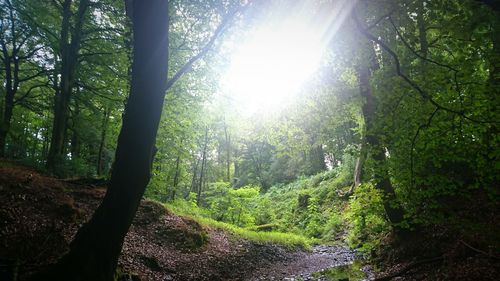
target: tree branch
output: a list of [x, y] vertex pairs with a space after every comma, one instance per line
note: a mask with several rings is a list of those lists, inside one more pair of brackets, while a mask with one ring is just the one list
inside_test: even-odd
[[197, 54], [192, 57], [169, 79], [166, 84], [165, 90], [170, 89], [174, 83], [186, 73], [190, 71], [193, 64], [200, 59], [211, 49], [215, 42], [220, 36], [228, 25], [235, 17], [238, 14], [244, 11], [252, 2], [251, 1], [246, 4], [235, 9], [230, 12], [224, 17], [219, 25], [214, 32], [212, 36], [206, 44], [200, 50]]
[[360, 32], [363, 35], [368, 39], [376, 43], [390, 55], [393, 59], [395, 64], [396, 70], [396, 74], [400, 77], [415, 90], [425, 100], [429, 102], [437, 108], [460, 116], [472, 122], [477, 123], [500, 123], [500, 121], [487, 121], [477, 120], [468, 116], [462, 111], [455, 110], [441, 105], [434, 100], [431, 95], [424, 90], [407, 76], [402, 72], [399, 58], [397, 54], [381, 40], [377, 38], [366, 30], [362, 25], [356, 15], [355, 10], [352, 11], [351, 16], [355, 23], [356, 27]]
[[389, 15], [388, 19], [394, 29], [404, 45], [416, 56], [421, 59], [439, 66], [455, 72], [459, 72], [459, 70], [451, 66], [444, 64], [438, 62], [423, 56], [414, 50], [404, 38], [394, 23], [391, 17]]
[[421, 131], [422, 130], [429, 127], [431, 124], [432, 120], [439, 110], [439, 108], [436, 108], [427, 120], [427, 122], [419, 126], [413, 138], [412, 138], [410, 154], [410, 183], [413, 188], [414, 185], [414, 150], [417, 139]]
[[48, 87], [50, 82], [48, 81], [42, 84], [39, 84], [33, 85], [26, 91], [24, 95], [23, 95], [19, 98], [14, 101], [14, 104], [18, 104], [20, 103], [29, 96], [31, 92], [35, 89], [43, 87]]
[[40, 70], [36, 73], [30, 76], [25, 77], [21, 79], [18, 79], [18, 81], [19, 83], [27, 81], [37, 77], [48, 72], [47, 70], [43, 69], [41, 70]]

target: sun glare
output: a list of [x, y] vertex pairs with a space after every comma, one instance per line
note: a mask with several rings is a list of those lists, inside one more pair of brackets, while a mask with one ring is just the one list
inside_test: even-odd
[[237, 45], [236, 50], [230, 58], [230, 65], [222, 81], [223, 86], [228, 95], [244, 106], [244, 110], [251, 113], [261, 110], [270, 110], [275, 109], [299, 92], [301, 87], [317, 68], [323, 52], [322, 34], [315, 27], [310, 25], [307, 18], [296, 17], [282, 22], [264, 25], [254, 30], [242, 43]]

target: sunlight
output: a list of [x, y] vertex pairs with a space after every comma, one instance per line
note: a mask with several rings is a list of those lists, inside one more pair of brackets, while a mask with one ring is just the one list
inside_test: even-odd
[[264, 25], [255, 30], [237, 47], [235, 53], [230, 57], [231, 63], [222, 81], [224, 90], [235, 100], [243, 105], [245, 111], [253, 113], [259, 110], [272, 110], [277, 108], [299, 92], [301, 87], [314, 72], [318, 66], [323, 52], [322, 34], [319, 29], [310, 24], [311, 20], [304, 17], [297, 17], [278, 23]]

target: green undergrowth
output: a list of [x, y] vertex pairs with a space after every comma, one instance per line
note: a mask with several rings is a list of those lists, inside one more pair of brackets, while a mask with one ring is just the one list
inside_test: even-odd
[[[350, 187], [352, 165], [346, 165], [350, 168], [340, 167], [308, 177], [300, 177], [291, 183], [276, 185], [263, 192], [256, 186], [232, 187], [229, 183], [219, 182], [209, 184], [198, 201], [195, 193], [191, 193], [185, 198], [179, 198], [168, 202], [165, 206], [177, 214], [191, 217], [202, 225], [222, 229], [237, 236], [253, 241], [274, 243], [290, 247], [310, 248], [311, 244], [347, 245], [367, 254], [377, 248], [381, 240], [390, 229], [384, 218], [381, 193], [369, 183], [364, 183], [356, 187], [350, 197], [345, 195]], [[351, 163], [354, 161], [346, 157], [344, 163]]]
[[258, 243], [267, 243], [279, 245], [291, 249], [301, 249], [310, 250], [312, 245], [317, 242], [316, 239], [308, 238], [302, 235], [272, 231], [256, 231], [246, 228], [239, 227], [231, 224], [215, 220], [211, 218], [201, 215], [205, 210], [192, 206], [189, 208], [183, 204], [176, 201], [174, 204], [168, 203], [164, 205], [168, 210], [178, 215], [191, 218], [205, 227], [220, 229], [244, 239]]

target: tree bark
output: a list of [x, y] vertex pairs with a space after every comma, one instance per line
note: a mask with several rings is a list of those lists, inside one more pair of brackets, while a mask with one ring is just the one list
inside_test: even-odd
[[[54, 102], [54, 116], [51, 141], [46, 167], [54, 172], [55, 166], [64, 156], [64, 137], [67, 127], [67, 122], [69, 111], [69, 105], [72, 91], [75, 81], [75, 73], [78, 62], [78, 53], [80, 48], [84, 18], [91, 0], [80, 0], [77, 13], [77, 17], [74, 29], [70, 33], [70, 22], [72, 14], [71, 12], [72, 0], [65, 0], [63, 4], [63, 19], [61, 27], [61, 37], [60, 41], [61, 59], [61, 74], [59, 90], [56, 94]], [[70, 36], [72, 40], [69, 42]]]
[[360, 94], [365, 100], [362, 110], [366, 128], [366, 134], [365, 138], [371, 156], [375, 163], [375, 170], [373, 174], [376, 188], [382, 191], [383, 195], [383, 203], [385, 212], [388, 220], [393, 224], [397, 224], [403, 222], [403, 210], [395, 203], [396, 195], [394, 189], [390, 180], [388, 170], [386, 166], [386, 152], [384, 147], [374, 129], [376, 109], [376, 100], [372, 93], [369, 81], [370, 72], [368, 66], [359, 66], [357, 69], [359, 82]]
[[34, 280], [81, 280], [108, 281], [113, 280], [118, 259], [125, 236], [132, 222], [150, 177], [153, 150], [163, 105], [168, 65], [168, 1], [162, 0], [133, 1], [133, 29], [134, 43], [131, 91], [123, 119], [123, 124], [118, 140], [115, 163], [113, 168], [109, 187], [103, 201], [94, 214], [91, 220], [79, 230], [70, 246], [70, 250], [48, 274], [35, 276]]

